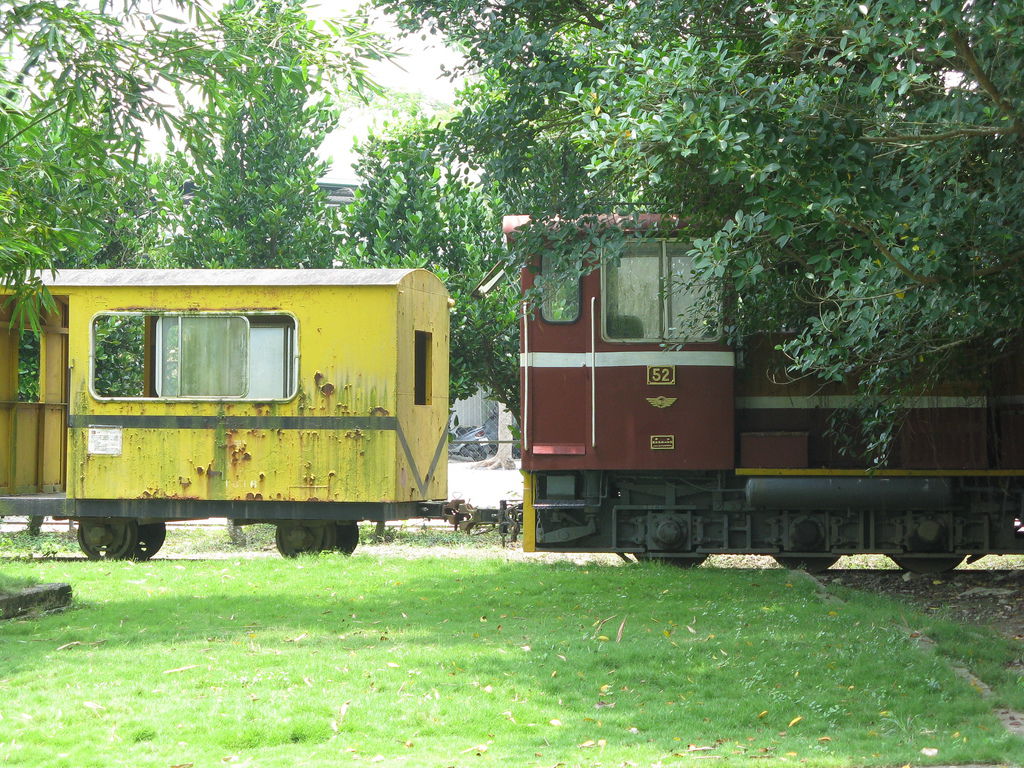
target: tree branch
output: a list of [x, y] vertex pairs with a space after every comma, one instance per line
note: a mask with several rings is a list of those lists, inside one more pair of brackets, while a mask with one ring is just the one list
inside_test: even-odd
[[1001, 93], [978, 62], [968, 41], [960, 31], [954, 27], [949, 27], [948, 32], [959, 56], [980, 85], [1004, 114], [1012, 121], [1014, 132], [1024, 136], [1024, 127], [1021, 123], [1018, 116], [1013, 110], [1011, 105]]
[[901, 262], [881, 240], [874, 231], [865, 225], [853, 222], [841, 215], [837, 215], [837, 220], [841, 223], [866, 235], [889, 262], [908, 278], [921, 285], [930, 285], [938, 283], [938, 279], [934, 277], [921, 275], [914, 272]]
[[972, 127], [956, 129], [936, 134], [906, 134], [887, 136], [869, 136], [861, 137], [861, 141], [869, 143], [891, 144], [903, 144], [937, 142], [961, 137], [976, 136], [989, 136], [1010, 133], [1023, 133], [1021, 126], [1015, 124], [1007, 127], [988, 126], [984, 127]]
[[859, 296], [844, 298], [836, 298], [834, 297], [830, 300], [840, 303], [865, 302], [896, 296], [901, 297], [908, 292], [914, 290], [919, 286], [908, 286], [906, 287], [884, 293], [871, 296]]
[[0, 142], [0, 150], [4, 148], [18, 139], [23, 135], [44, 121], [66, 109], [68, 105], [67, 101], [59, 104], [54, 108], [38, 116], [23, 127], [11, 136]]
[[582, 0], [572, 0], [571, 5], [578, 10], [580, 14], [586, 21], [588, 25], [597, 30], [602, 30], [604, 26], [600, 19], [596, 16], [588, 5]]

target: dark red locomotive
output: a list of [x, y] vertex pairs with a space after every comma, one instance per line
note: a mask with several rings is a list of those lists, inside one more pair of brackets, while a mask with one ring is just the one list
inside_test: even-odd
[[[523, 542], [527, 550], [611, 552], [697, 565], [712, 553], [768, 553], [785, 565], [824, 569], [845, 553], [884, 553], [911, 571], [941, 571], [986, 554], [1024, 552], [1024, 538], [1016, 531], [1024, 503], [1024, 374], [1018, 364], [986, 389], [939, 392], [906, 404], [910, 409], [888, 468], [873, 471], [839, 450], [828, 427], [829, 417], [852, 399], [839, 388], [814, 383], [776, 384], [768, 377], [774, 341], [754, 338], [740, 351], [724, 345], [703, 328], [674, 326], [695, 299], [685, 290], [690, 264], [683, 241], [642, 239], [628, 244], [618, 263], [604, 263], [574, 284], [548, 284], [523, 322], [521, 342], [523, 465], [526, 481]], [[523, 271], [523, 289], [529, 289], [548, 264], [541, 253], [532, 270]], [[509, 237], [527, 219], [507, 216], [504, 229]]]

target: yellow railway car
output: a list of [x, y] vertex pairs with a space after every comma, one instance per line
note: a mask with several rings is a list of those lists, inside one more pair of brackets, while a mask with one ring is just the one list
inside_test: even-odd
[[0, 495], [0, 514], [45, 514], [77, 519], [81, 548], [91, 558], [149, 558], [163, 543], [166, 521], [215, 517], [277, 524], [277, 548], [286, 556], [337, 548], [350, 553], [358, 541], [356, 521], [401, 519], [418, 515], [424, 503], [446, 497], [446, 429], [448, 414], [448, 294], [439, 279], [425, 270], [336, 270], [66, 270], [43, 278], [58, 308], [45, 318], [40, 348], [39, 403], [18, 403], [18, 329], [11, 326], [11, 306], [0, 308]]

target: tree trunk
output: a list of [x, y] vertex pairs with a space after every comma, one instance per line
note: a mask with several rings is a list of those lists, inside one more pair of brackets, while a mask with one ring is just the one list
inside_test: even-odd
[[513, 437], [511, 429], [513, 422], [513, 415], [503, 404], [498, 403], [498, 425], [497, 436], [498, 442], [496, 456], [479, 464], [483, 467], [493, 469], [516, 469], [513, 453], [514, 444], [512, 442]]

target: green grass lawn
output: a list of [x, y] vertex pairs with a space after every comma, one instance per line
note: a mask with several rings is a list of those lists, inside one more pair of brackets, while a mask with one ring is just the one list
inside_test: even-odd
[[[209, 561], [99, 562], [2, 562], [7, 577], [73, 582], [77, 607], [64, 613], [0, 624], [0, 766], [324, 766], [348, 763], [423, 766], [607, 766], [692, 765], [711, 757], [715, 765], [784, 764], [822, 766], [1024, 763], [1024, 741], [1006, 735], [991, 708], [998, 704], [1024, 709], [1022, 682], [1002, 669], [1020, 650], [983, 630], [962, 630], [887, 600], [844, 591], [843, 602], [824, 601], [809, 578], [780, 570], [676, 570], [654, 563], [627, 566], [449, 558], [389, 559], [360, 553], [289, 561], [269, 558]], [[952, 672], [945, 655], [976, 661], [976, 672], [997, 689], [988, 701]], [[923, 653], [909, 635], [916, 628], [939, 638], [939, 653]]]

